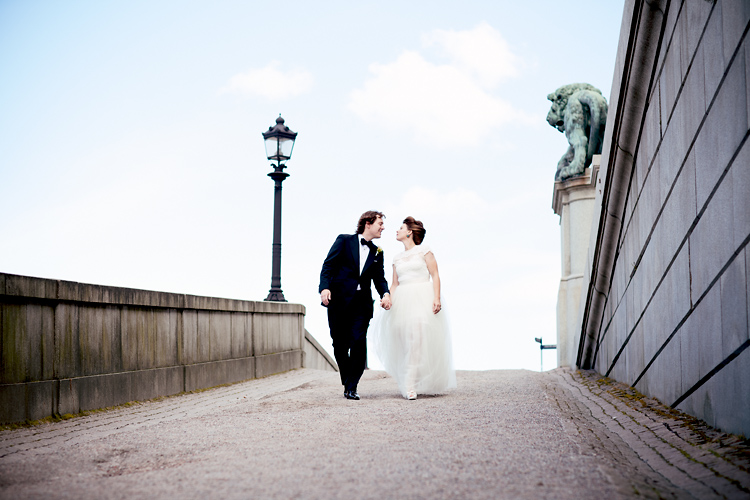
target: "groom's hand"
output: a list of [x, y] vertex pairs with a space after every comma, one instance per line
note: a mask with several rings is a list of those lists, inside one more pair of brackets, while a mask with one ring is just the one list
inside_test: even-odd
[[385, 310], [389, 310], [391, 306], [391, 302], [390, 295], [389, 293], [386, 293], [381, 300], [380, 304]]
[[321, 302], [324, 306], [328, 306], [329, 303], [331, 298], [331, 294], [330, 290], [326, 289], [324, 289], [321, 293]]

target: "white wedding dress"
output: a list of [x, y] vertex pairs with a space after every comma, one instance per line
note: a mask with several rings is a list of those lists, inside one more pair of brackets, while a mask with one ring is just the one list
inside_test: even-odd
[[426, 245], [417, 245], [410, 250], [399, 253], [393, 260], [399, 284], [393, 293], [391, 309], [375, 316], [371, 330], [371, 338], [377, 354], [387, 372], [397, 381], [400, 392], [406, 398], [408, 392], [414, 391], [418, 394], [438, 394], [456, 386], [456, 378], [453, 366], [451, 338], [446, 317], [442, 311], [434, 315], [432, 308], [434, 295], [433, 286], [424, 256], [432, 251]]

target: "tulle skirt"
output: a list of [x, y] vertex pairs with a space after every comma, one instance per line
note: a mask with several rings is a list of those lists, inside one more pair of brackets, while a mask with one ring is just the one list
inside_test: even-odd
[[432, 282], [428, 281], [414, 284], [400, 284], [392, 295], [392, 306], [389, 311], [381, 310], [374, 318], [369, 336], [377, 354], [385, 369], [397, 382], [401, 393], [405, 398], [408, 391], [414, 391], [418, 394], [439, 394], [456, 387], [456, 378], [453, 366], [451, 338], [445, 313], [433, 314], [432, 307], [434, 294]]

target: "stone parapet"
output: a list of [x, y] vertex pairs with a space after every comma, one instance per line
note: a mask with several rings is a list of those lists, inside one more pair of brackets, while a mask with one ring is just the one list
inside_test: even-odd
[[299, 304], [235, 300], [86, 284], [0, 273], [0, 423], [33, 420], [56, 414], [72, 413], [188, 391], [265, 376], [303, 367], [307, 339], [304, 324], [305, 307]]
[[305, 334], [306, 338], [305, 349], [305, 359], [304, 366], [307, 368], [330, 371], [339, 371], [336, 363], [332, 356], [327, 352], [324, 349], [310, 333], [306, 329]]

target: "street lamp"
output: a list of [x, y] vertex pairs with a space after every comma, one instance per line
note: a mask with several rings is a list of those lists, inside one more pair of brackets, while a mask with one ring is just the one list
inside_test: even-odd
[[281, 204], [282, 182], [290, 175], [282, 171], [286, 166], [283, 162], [290, 160], [297, 134], [284, 125], [284, 120], [279, 114], [275, 126], [269, 127], [268, 131], [263, 133], [268, 160], [273, 162], [274, 171], [267, 175], [275, 181], [274, 196], [274, 224], [272, 254], [272, 275], [271, 288], [265, 301], [273, 301], [286, 302], [281, 287]]

